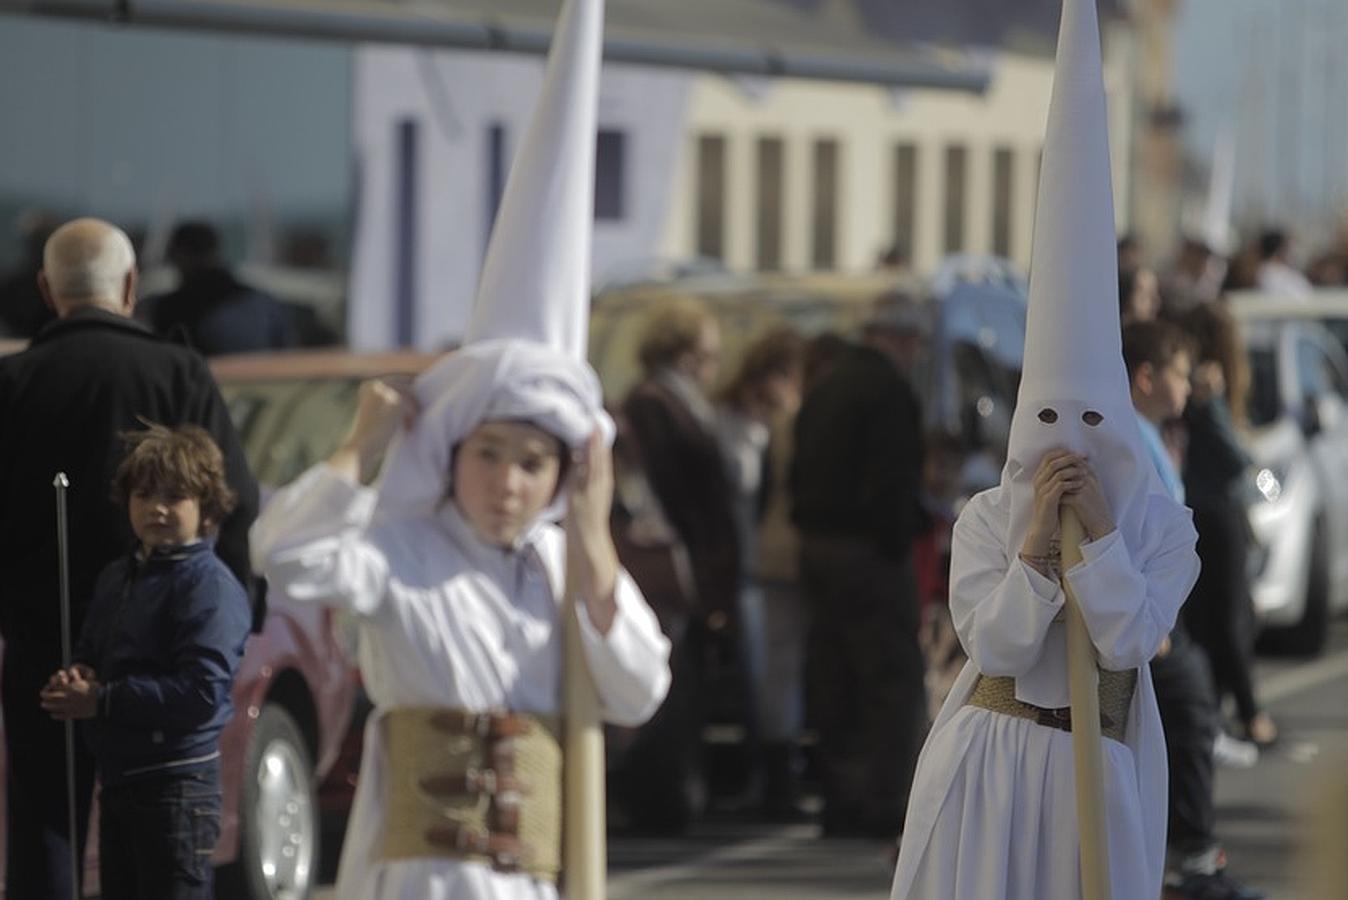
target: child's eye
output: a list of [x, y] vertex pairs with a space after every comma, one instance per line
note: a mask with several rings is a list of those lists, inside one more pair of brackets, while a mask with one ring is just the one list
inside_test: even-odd
[[1082, 421], [1090, 427], [1095, 427], [1102, 423], [1104, 419], [1102, 414], [1093, 410], [1088, 410], [1082, 414]]
[[1045, 424], [1055, 424], [1058, 420], [1058, 414], [1054, 409], [1046, 407], [1040, 410], [1038, 417], [1039, 421]]
[[537, 474], [541, 471], [544, 465], [543, 458], [531, 457], [523, 460], [520, 467], [527, 473], [532, 475]]

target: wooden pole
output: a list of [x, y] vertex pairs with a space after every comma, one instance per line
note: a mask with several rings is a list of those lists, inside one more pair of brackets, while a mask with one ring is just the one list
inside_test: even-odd
[[[1078, 603], [1065, 576], [1063, 582], [1066, 604], [1068, 674], [1074, 756], [1082, 889], [1083, 900], [1110, 900], [1111, 893], [1098, 686], [1099, 680], [1097, 657]], [[1060, 522], [1061, 568], [1064, 573], [1083, 559], [1080, 548], [1086, 536], [1076, 513], [1064, 507]]]
[[566, 900], [606, 900], [606, 818], [604, 741], [599, 701], [593, 679], [586, 663], [579, 622], [576, 592], [569, 585], [564, 610], [564, 709], [565, 717], [563, 871]]

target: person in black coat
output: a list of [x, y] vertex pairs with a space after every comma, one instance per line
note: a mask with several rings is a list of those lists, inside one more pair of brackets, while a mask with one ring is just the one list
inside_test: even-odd
[[[96, 219], [78, 219], [59, 228], [47, 242], [39, 285], [58, 318], [40, 330], [26, 350], [0, 360], [0, 523], [0, 635], [5, 642], [1, 686], [8, 757], [7, 897], [69, 897], [64, 732], [39, 709], [39, 691], [62, 662], [53, 481], [57, 472], [68, 474], [71, 627], [78, 635], [97, 574], [135, 541], [126, 518], [112, 500], [110, 485], [122, 453], [120, 433], [142, 427], [141, 418], [171, 425], [190, 423], [204, 427], [224, 452], [227, 480], [238, 496], [237, 509], [222, 523], [216, 552], [245, 585], [251, 585], [246, 532], [258, 510], [258, 491], [225, 405], [201, 356], [154, 335], [130, 318], [135, 302], [136, 269], [132, 246], [123, 231]], [[81, 860], [94, 767], [86, 749], [76, 746], [77, 817]], [[260, 624], [260, 604], [254, 603], [255, 626]]]
[[[670, 558], [680, 560], [669, 567], [675, 578], [650, 578], [638, 558], [630, 571], [649, 598], [672, 645], [672, 685], [661, 710], [637, 733], [617, 780], [633, 828], [649, 833], [677, 833], [699, 812], [705, 793], [701, 760], [701, 731], [710, 709], [710, 700], [736, 696], [742, 709], [747, 685], [732, 652], [741, 564], [740, 549], [733, 511], [733, 497], [715, 430], [715, 413], [706, 393], [716, 378], [721, 338], [715, 318], [698, 303], [673, 302], [654, 311], [646, 322], [638, 353], [645, 375], [624, 400], [619, 415], [622, 450], [636, 460], [671, 535]], [[712, 687], [713, 669], [730, 683]], [[620, 559], [631, 546], [620, 541]]]
[[239, 280], [222, 262], [219, 235], [211, 225], [201, 222], [187, 222], [177, 227], [171, 235], [167, 249], [168, 258], [179, 272], [180, 283], [175, 291], [145, 300], [141, 314], [157, 333], [170, 337], [183, 336], [192, 347], [207, 356], [289, 348], [296, 343], [291, 315], [284, 305], [274, 297]]
[[914, 539], [925, 527], [918, 499], [923, 460], [920, 403], [907, 377], [920, 349], [924, 330], [919, 311], [908, 299], [893, 294], [881, 300], [858, 345], [847, 348], [807, 392], [795, 423], [795, 450], [790, 477], [793, 519], [801, 534], [800, 571], [810, 613], [806, 673], [808, 714], [819, 734], [826, 834], [855, 834], [894, 838], [901, 830], [916, 761], [927, 722], [924, 664], [918, 640], [920, 612], [911, 552]]

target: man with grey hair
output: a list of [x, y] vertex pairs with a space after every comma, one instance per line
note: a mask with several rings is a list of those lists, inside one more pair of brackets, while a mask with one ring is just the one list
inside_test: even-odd
[[[0, 632], [5, 648], [0, 682], [8, 757], [6, 897], [70, 897], [63, 727], [40, 710], [38, 694], [49, 674], [59, 668], [61, 643], [52, 481], [58, 470], [69, 474], [70, 585], [73, 628], [78, 633], [97, 572], [135, 544], [126, 516], [110, 500], [110, 480], [122, 454], [120, 433], [140, 427], [142, 419], [173, 426], [188, 423], [204, 426], [225, 453], [228, 481], [239, 496], [238, 508], [221, 525], [215, 551], [249, 585], [247, 530], [257, 511], [258, 493], [224, 403], [205, 363], [198, 354], [156, 336], [132, 319], [137, 276], [133, 246], [123, 231], [106, 222], [85, 217], [59, 227], [46, 242], [38, 285], [57, 318], [37, 332], [28, 349], [0, 360], [0, 497], [0, 570], [7, 574], [0, 592]], [[77, 745], [77, 827], [82, 851], [93, 778], [92, 760], [80, 741]]]

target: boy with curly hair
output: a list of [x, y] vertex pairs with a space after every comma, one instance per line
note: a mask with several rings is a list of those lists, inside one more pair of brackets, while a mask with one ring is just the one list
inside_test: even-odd
[[234, 495], [225, 482], [222, 452], [201, 427], [149, 424], [146, 430], [126, 434], [130, 450], [114, 476], [114, 498], [127, 507], [137, 544], [128, 554], [107, 566], [99, 577], [70, 668], [53, 673], [41, 695], [42, 705], [55, 719], [88, 720], [102, 789], [99, 845], [104, 900], [154, 897], [166, 900], [199, 900], [212, 897], [211, 857], [219, 832], [220, 803], [219, 734], [232, 715], [231, 691], [251, 622], [246, 590], [215, 553], [214, 535], [234, 504]]

